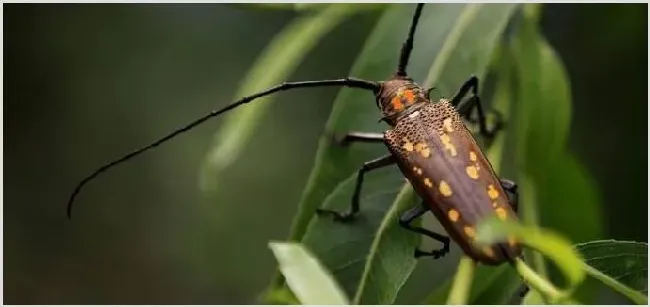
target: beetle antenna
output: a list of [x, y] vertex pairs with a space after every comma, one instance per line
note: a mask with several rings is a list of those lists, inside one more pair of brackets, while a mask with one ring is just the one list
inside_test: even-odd
[[403, 44], [401, 49], [400, 58], [396, 74], [397, 76], [404, 77], [406, 76], [406, 67], [407, 67], [411, 52], [413, 48], [413, 40], [415, 31], [422, 11], [424, 4], [419, 2], [416, 7], [412, 20], [408, 36], [406, 40]]
[[102, 166], [79, 182], [70, 197], [67, 207], [67, 216], [71, 219], [71, 214], [72, 206], [76, 197], [82, 188], [90, 181], [109, 169], [130, 159], [150, 149], [154, 148], [178, 135], [183, 133], [195, 127], [211, 118], [215, 117], [258, 98], [282, 91], [298, 88], [302, 88], [328, 86], [344, 86], [372, 91], [376, 94], [380, 88], [380, 83], [353, 78], [345, 78], [343, 79], [323, 80], [311, 81], [285, 82], [260, 92], [243, 98], [219, 110], [214, 110], [200, 118], [175, 130], [169, 134], [146, 146], [135, 150], [113, 161]]

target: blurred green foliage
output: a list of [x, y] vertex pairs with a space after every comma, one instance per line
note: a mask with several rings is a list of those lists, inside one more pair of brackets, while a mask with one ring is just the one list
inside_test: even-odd
[[[304, 221], [294, 224], [292, 236], [305, 230], [309, 215], [297, 206], [305, 185], [315, 196], [302, 195], [302, 201], [315, 208], [374, 148], [335, 153], [337, 163], [323, 163], [324, 172], [340, 172], [336, 180], [307, 184], [309, 172], [323, 154], [316, 152], [319, 138], [333, 125], [330, 110], [344, 125], [336, 125], [336, 131], [350, 130], [377, 118], [372, 97], [344, 92], [325, 88], [280, 94], [274, 99], [249, 141], [230, 166], [220, 171], [218, 193], [205, 197], [199, 193], [198, 175], [220, 121], [200, 127], [159, 149], [112, 170], [81, 193], [74, 221], [65, 221], [65, 201], [75, 182], [95, 167], [132, 148], [140, 146], [207, 112], [231, 102], [241, 81], [271, 39], [293, 21], [313, 11], [269, 10], [227, 5], [172, 5], [6, 4], [5, 9], [5, 154], [7, 186], [5, 201], [4, 293], [6, 303], [58, 304], [146, 304], [252, 303], [266, 286], [276, 264], [266, 242], [287, 239], [293, 215], [305, 216]], [[647, 5], [544, 5], [539, 27], [566, 69], [571, 91], [526, 93], [528, 107], [535, 101], [545, 102], [550, 93], [571, 102], [570, 124], [561, 129], [571, 153], [544, 163], [542, 188], [536, 190], [539, 223], [565, 233], [573, 242], [609, 238], [647, 242], [647, 103], [647, 59]], [[370, 9], [351, 16], [321, 38], [288, 79], [295, 80], [343, 77], [365, 65], [373, 70], [356, 76], [383, 78], [390, 72], [378, 65], [395, 57], [406, 30], [411, 5], [398, 5], [388, 10]], [[398, 303], [420, 301], [452, 274], [460, 251], [454, 246], [449, 257], [439, 261], [420, 261], [397, 298]], [[413, 64], [431, 59], [442, 46], [435, 44], [447, 30], [432, 30], [426, 23], [417, 36]], [[449, 97], [468, 74], [482, 72], [469, 70], [442, 71], [439, 90]], [[510, 139], [504, 140], [501, 174], [512, 178], [522, 169], [516, 166]], [[592, 299], [600, 303], [619, 302], [611, 292], [590, 290]], [[532, 66], [508, 78], [521, 81], [543, 71]], [[522, 110], [516, 108], [519, 97], [510, 97], [512, 129], [522, 124], [515, 121]], [[430, 67], [412, 64], [410, 72], [418, 80], [424, 80]], [[486, 76], [486, 97], [500, 97], [490, 93], [495, 76]], [[572, 194], [594, 188], [597, 198]], [[447, 5], [443, 8], [461, 13], [462, 5]], [[602, 207], [584, 210], [584, 205], [599, 202]], [[523, 123], [539, 129], [544, 123]], [[531, 146], [541, 145], [535, 137], [530, 139]], [[561, 202], [580, 205], [555, 206]], [[537, 51], [548, 56], [543, 46]], [[532, 153], [544, 153], [546, 146]], [[452, 25], [444, 20], [435, 23]]]

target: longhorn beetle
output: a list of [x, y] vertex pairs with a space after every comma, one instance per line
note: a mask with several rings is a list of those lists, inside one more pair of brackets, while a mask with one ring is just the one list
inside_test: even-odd
[[[448, 253], [450, 240], [445, 236], [410, 224], [415, 219], [430, 210], [435, 215], [447, 232], [469, 257], [479, 263], [494, 265], [513, 259], [521, 254], [521, 248], [514, 238], [479, 250], [471, 244], [476, 234], [475, 225], [479, 219], [494, 213], [501, 219], [516, 219], [517, 201], [517, 185], [512, 181], [499, 179], [473, 137], [462, 122], [463, 118], [476, 123], [471, 117], [473, 109], [477, 110], [480, 136], [490, 138], [502, 125], [499, 115], [496, 125], [488, 129], [483, 108], [478, 94], [478, 79], [473, 76], [464, 83], [453, 98], [432, 102], [428, 96], [433, 88], [424, 89], [407, 76], [406, 69], [413, 46], [413, 38], [424, 4], [417, 4], [407, 38], [402, 46], [397, 70], [391, 79], [379, 82], [352, 78], [310, 81], [286, 82], [239, 100], [219, 110], [215, 110], [144, 147], [131, 152], [101, 167], [80, 182], [70, 197], [67, 212], [70, 218], [72, 205], [81, 188], [88, 182], [108, 169], [158, 145], [210, 119], [261, 97], [289, 89], [329, 86], [344, 86], [373, 92], [378, 108], [384, 113], [382, 118], [391, 128], [382, 134], [353, 132], [346, 134], [341, 140], [343, 145], [355, 142], [384, 143], [388, 148], [389, 154], [367, 162], [359, 169], [356, 184], [349, 211], [344, 213], [323, 209], [317, 209], [317, 215], [328, 215], [341, 222], [352, 222], [359, 212], [359, 199], [365, 173], [396, 163], [423, 201], [421, 205], [406, 212], [399, 220], [402, 227], [441, 242], [444, 247], [428, 252], [415, 249], [415, 257], [428, 256], [439, 258]], [[512, 200], [506, 195], [505, 191], [512, 193]], [[468, 94], [472, 94], [470, 99], [462, 99]]]

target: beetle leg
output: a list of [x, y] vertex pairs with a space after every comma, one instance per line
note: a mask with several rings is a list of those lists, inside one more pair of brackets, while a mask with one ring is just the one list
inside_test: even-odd
[[[500, 183], [503, 188], [512, 195], [511, 202], [512, 207], [516, 214], [518, 212], [518, 198], [519, 200], [518, 185], [514, 182], [507, 179], [500, 179]], [[525, 282], [523, 286], [519, 292], [519, 296], [523, 298], [529, 290], [528, 286]], [[524, 255], [522, 254], [520, 259], [524, 260]]]
[[350, 132], [341, 137], [333, 136], [334, 142], [338, 145], [343, 146], [347, 146], [354, 142], [367, 143], [384, 143], [384, 136], [382, 133], [364, 132]]
[[352, 198], [350, 211], [346, 213], [342, 213], [332, 210], [319, 208], [315, 211], [320, 215], [328, 214], [333, 215], [335, 221], [346, 222], [353, 220], [359, 211], [359, 204], [361, 189], [365, 173], [369, 171], [377, 169], [394, 164], [396, 161], [392, 154], [389, 154], [367, 162], [359, 169], [355, 189]]
[[449, 252], [449, 247], [450, 241], [448, 237], [428, 230], [421, 227], [416, 226], [412, 226], [410, 223], [417, 218], [429, 210], [423, 206], [419, 206], [410, 209], [406, 212], [400, 217], [399, 222], [400, 226], [409, 230], [429, 237], [444, 244], [441, 249], [430, 251], [432, 252], [426, 252], [416, 248], [414, 253], [414, 257], [417, 258], [425, 256], [431, 256], [435, 259], [442, 257]]
[[514, 182], [510, 180], [506, 179], [500, 179], [501, 186], [508, 192], [512, 194], [512, 198], [510, 199], [512, 207], [516, 214], [517, 212], [518, 214], [518, 202], [519, 198], [518, 189], [518, 185]]
[[[461, 87], [454, 97], [452, 98], [450, 103], [455, 107], [460, 114], [471, 122], [476, 122], [470, 118], [473, 109], [476, 108], [478, 112], [478, 121], [480, 134], [484, 137], [488, 138], [492, 138], [496, 132], [502, 128], [503, 122], [501, 114], [493, 110], [496, 116], [496, 123], [492, 128], [487, 129], [485, 113], [479, 95], [478, 97], [479, 87], [478, 77], [472, 75]], [[463, 101], [463, 98], [471, 91], [473, 97]]]

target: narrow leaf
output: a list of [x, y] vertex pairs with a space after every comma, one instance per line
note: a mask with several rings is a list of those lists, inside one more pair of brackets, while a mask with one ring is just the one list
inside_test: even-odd
[[[245, 78], [235, 96], [238, 99], [280, 83], [286, 80], [309, 52], [325, 35], [355, 11], [348, 5], [330, 5], [314, 14], [299, 18], [291, 23], [276, 36], [262, 53]], [[214, 138], [214, 144], [208, 153], [201, 171], [201, 186], [204, 191], [215, 189], [218, 185], [218, 176], [222, 170], [230, 165], [249, 141], [262, 118], [267, 112], [272, 101], [277, 96], [268, 96], [256, 100], [254, 104], [247, 105], [231, 112], [227, 117]]]
[[315, 305], [348, 305], [348, 300], [334, 280], [326, 270], [301, 244], [293, 243], [269, 243], [269, 245], [279, 263], [279, 267], [286, 279], [288, 285], [302, 304]]

